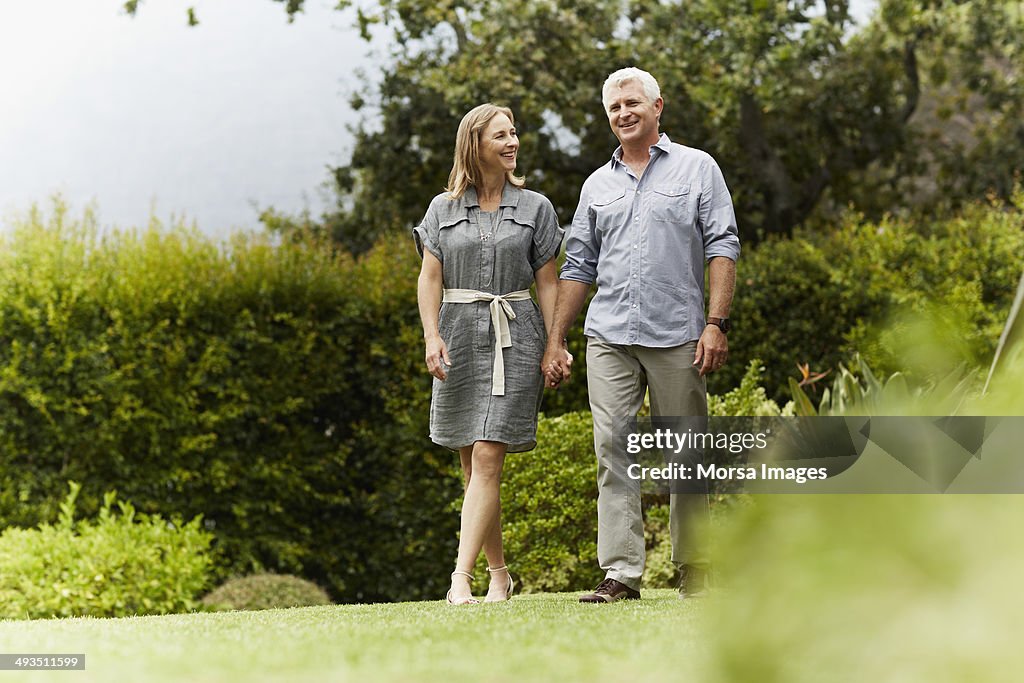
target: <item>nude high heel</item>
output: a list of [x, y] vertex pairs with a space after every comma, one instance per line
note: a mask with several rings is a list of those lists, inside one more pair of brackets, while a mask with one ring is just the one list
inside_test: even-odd
[[[480, 604], [480, 601], [472, 597], [464, 600], [454, 601], [451, 597], [451, 590], [450, 588], [446, 594], [446, 603], [453, 605]], [[451, 576], [460, 575], [465, 576], [472, 582], [474, 578], [473, 575], [468, 572], [457, 570], [452, 572]]]
[[485, 599], [484, 602], [500, 602], [509, 600], [512, 596], [514, 589], [514, 582], [508, 570], [507, 564], [502, 566], [494, 568], [488, 567], [487, 572], [492, 573], [502, 571], [506, 571], [508, 574], [508, 583], [505, 596], [503, 600], [491, 600]]

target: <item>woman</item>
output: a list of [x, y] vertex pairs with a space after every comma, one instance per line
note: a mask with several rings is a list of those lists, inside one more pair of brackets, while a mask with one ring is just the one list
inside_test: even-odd
[[[472, 569], [482, 548], [487, 558], [490, 582], [484, 603], [510, 599], [514, 586], [504, 559], [501, 534], [499, 484], [506, 453], [527, 451], [535, 448], [537, 416], [544, 384], [540, 365], [554, 311], [557, 281], [556, 258], [563, 235], [550, 202], [542, 195], [523, 189], [525, 179], [514, 175], [519, 144], [511, 110], [488, 103], [478, 106], [464, 116], [458, 130], [453, 164], [446, 191], [433, 199], [420, 226], [414, 227], [414, 239], [423, 260], [418, 282], [418, 304], [424, 332], [427, 368], [434, 378], [430, 417], [430, 437], [435, 443], [459, 452], [465, 480], [458, 559], [446, 600], [453, 604], [478, 603], [471, 591]], [[530, 299], [529, 288], [535, 280], [540, 308]]]

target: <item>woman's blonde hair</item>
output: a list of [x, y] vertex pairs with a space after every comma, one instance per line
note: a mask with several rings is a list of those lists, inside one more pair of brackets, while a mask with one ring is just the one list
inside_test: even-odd
[[[486, 102], [470, 110], [462, 119], [457, 132], [453, 166], [450, 173], [446, 190], [453, 200], [461, 197], [469, 187], [477, 187], [482, 180], [480, 164], [480, 141], [483, 131], [496, 115], [504, 113], [514, 125], [514, 118], [511, 109]], [[516, 187], [522, 187], [526, 184], [524, 177], [514, 175], [513, 171], [506, 171], [506, 181]]]

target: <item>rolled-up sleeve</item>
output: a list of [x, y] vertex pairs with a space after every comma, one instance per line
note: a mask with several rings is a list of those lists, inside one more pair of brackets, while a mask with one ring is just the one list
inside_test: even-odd
[[738, 260], [740, 249], [737, 223], [731, 197], [723, 175], [718, 165], [712, 158], [708, 157], [701, 166], [700, 173], [702, 185], [699, 208], [699, 220], [703, 235], [705, 259], [709, 260], [715, 257], [724, 256], [734, 261]]
[[583, 186], [578, 206], [573, 219], [566, 245], [566, 258], [560, 273], [560, 278], [592, 284], [597, 276], [597, 267], [600, 245], [596, 230], [596, 224], [590, 210], [590, 201], [587, 185]]
[[439, 224], [436, 207], [437, 198], [435, 198], [428, 207], [426, 214], [419, 225], [412, 229], [413, 237], [416, 249], [421, 258], [424, 256], [424, 250], [428, 251], [434, 255], [439, 261], [443, 262], [443, 255], [439, 246]]
[[545, 198], [540, 206], [536, 220], [530, 254], [531, 266], [535, 272], [559, 253], [565, 232], [558, 225], [557, 216], [551, 203]]

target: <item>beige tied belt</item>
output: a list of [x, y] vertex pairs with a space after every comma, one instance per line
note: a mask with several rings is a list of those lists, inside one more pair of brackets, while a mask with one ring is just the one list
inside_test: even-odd
[[495, 349], [492, 376], [492, 395], [505, 396], [504, 362], [502, 349], [511, 347], [512, 343], [508, 320], [517, 318], [510, 301], [530, 300], [530, 290], [522, 290], [501, 295], [491, 294], [475, 290], [461, 289], [444, 289], [442, 303], [473, 303], [488, 300], [492, 327], [495, 332]]

